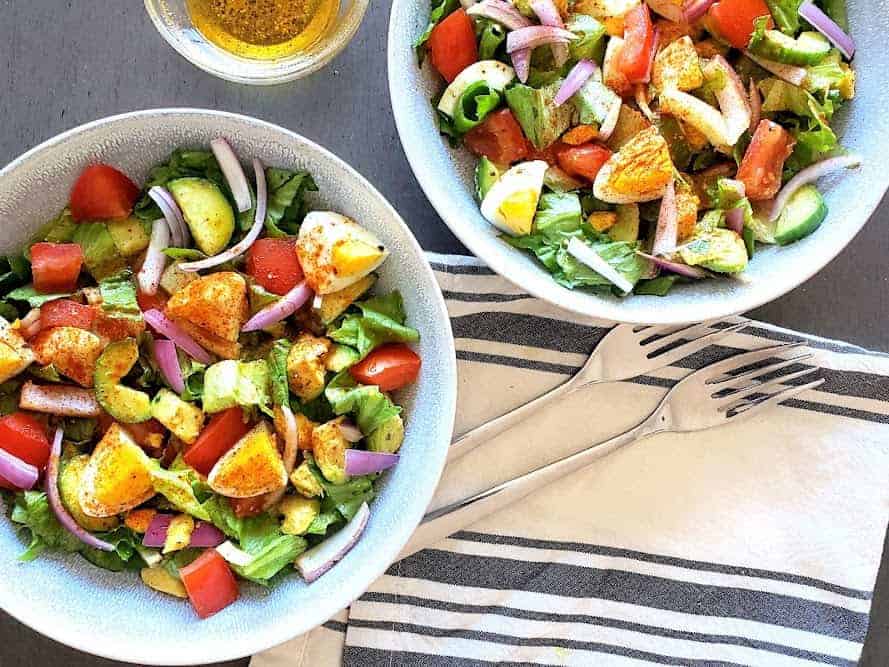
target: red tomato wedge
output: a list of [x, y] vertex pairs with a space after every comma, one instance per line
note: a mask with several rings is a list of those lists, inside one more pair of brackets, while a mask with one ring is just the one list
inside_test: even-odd
[[247, 254], [247, 271], [264, 289], [275, 294], [284, 295], [299, 283], [303, 278], [303, 272], [296, 254], [295, 239], [262, 238], [254, 242]]
[[91, 331], [95, 318], [95, 312], [92, 306], [80, 304], [69, 299], [57, 299], [43, 304], [40, 308], [40, 329], [44, 329], [61, 326], [75, 327]]
[[782, 174], [785, 162], [792, 152], [795, 142], [791, 134], [781, 126], [765, 118], [759, 124], [741, 162], [736, 178], [745, 184], [746, 194], [751, 200], [756, 201], [771, 199], [779, 192], [782, 182]]
[[236, 601], [239, 595], [238, 584], [226, 561], [215, 549], [208, 549], [192, 563], [180, 569], [179, 574], [190, 601], [198, 616], [203, 619], [208, 618]]
[[643, 2], [628, 12], [625, 17], [624, 44], [619, 55], [619, 68], [630, 83], [643, 83], [649, 77], [652, 58], [652, 52], [656, 47], [654, 29], [647, 4]]
[[115, 168], [105, 164], [97, 164], [86, 167], [73, 186], [70, 197], [70, 210], [73, 218], [77, 221], [115, 219], [126, 218], [131, 214], [140, 192], [139, 188], [124, 174]]
[[596, 176], [604, 164], [610, 159], [612, 152], [607, 148], [599, 144], [589, 143], [578, 146], [567, 146], [559, 150], [557, 154], [558, 165], [571, 176], [583, 178], [591, 182], [595, 180]]
[[[50, 453], [50, 444], [43, 426], [33, 417], [29, 414], [24, 412], [17, 412], [0, 418], [0, 448], [25, 462], [35, 466], [41, 471], [45, 469]], [[7, 481], [0, 477], [0, 488], [15, 490]]]
[[214, 415], [201, 432], [197, 440], [185, 451], [183, 458], [185, 462], [203, 475], [208, 475], [217, 461], [249, 431], [250, 426], [244, 419], [243, 410], [239, 407], [233, 407]]
[[350, 373], [355, 380], [362, 384], [378, 386], [382, 391], [393, 391], [416, 381], [421, 365], [421, 358], [406, 345], [398, 343], [383, 345], [376, 349], [361, 361], [350, 368]]
[[59, 244], [42, 242], [34, 244], [31, 248], [31, 257], [32, 273], [34, 286], [37, 291], [45, 294], [71, 292], [76, 289], [79, 275], [84, 259], [83, 251], [80, 245], [73, 243], [67, 243]]
[[707, 21], [710, 28], [737, 49], [747, 49], [754, 30], [754, 20], [762, 16], [769, 16], [769, 28], [773, 27], [770, 11], [764, 0], [721, 0], [709, 8]]
[[463, 9], [455, 11], [438, 23], [431, 33], [428, 42], [428, 46], [431, 56], [431, 61], [433, 65], [446, 81], [451, 82], [467, 67], [478, 60], [478, 54], [475, 33], [472, 21]]
[[479, 125], [468, 132], [464, 137], [464, 144], [475, 154], [486, 157], [498, 164], [509, 164], [528, 157], [530, 150], [530, 146], [520, 126], [512, 113], [509, 109], [505, 108], [491, 114]]
[[155, 309], [160, 310], [162, 313], [164, 311], [168, 300], [167, 296], [160, 289], [158, 292], [152, 295], [147, 294], [141, 291], [137, 291], [137, 302], [140, 308], [143, 312], [148, 310]]
[[229, 498], [229, 502], [236, 517], [241, 518], [247, 518], [257, 516], [265, 511], [266, 495], [264, 494], [259, 496], [244, 498]]

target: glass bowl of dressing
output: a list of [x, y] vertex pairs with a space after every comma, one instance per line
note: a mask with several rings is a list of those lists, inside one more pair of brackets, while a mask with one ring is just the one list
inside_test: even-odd
[[197, 67], [225, 80], [254, 85], [269, 85], [282, 83], [304, 77], [321, 68], [336, 56], [349, 42], [357, 31], [364, 16], [369, 0], [145, 0], [146, 10], [160, 33], [173, 48]]

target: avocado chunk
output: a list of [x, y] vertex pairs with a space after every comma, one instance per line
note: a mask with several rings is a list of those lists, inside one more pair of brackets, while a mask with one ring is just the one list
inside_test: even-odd
[[338, 373], [356, 364], [360, 359], [360, 355], [357, 351], [351, 347], [339, 344], [335, 344], [325, 358], [325, 366], [328, 371]]
[[686, 244], [679, 249], [679, 253], [683, 261], [690, 266], [699, 266], [720, 273], [737, 273], [742, 271], [746, 268], [748, 261], [747, 248], [741, 236], [731, 230], [723, 228], [716, 228], [711, 231], [699, 232]]
[[314, 520], [320, 514], [320, 501], [299, 496], [286, 496], [280, 502], [278, 509], [283, 518], [281, 525], [281, 532], [290, 535], [302, 535], [306, 533]]
[[482, 156], [477, 164], [475, 172], [476, 191], [479, 201], [483, 200], [491, 188], [499, 179], [503, 172], [490, 160], [486, 157]]
[[146, 421], [151, 418], [151, 402], [148, 394], [120, 384], [122, 378], [126, 376], [138, 360], [139, 349], [135, 339], [129, 338], [109, 344], [97, 359], [94, 374], [94, 382], [96, 398], [101, 406], [117, 421], [125, 423], [137, 423]]
[[321, 484], [311, 470], [307, 461], [303, 461], [290, 475], [290, 480], [297, 492], [308, 498], [319, 497], [323, 496], [324, 491]]
[[142, 222], [136, 218], [132, 217], [126, 219], [109, 221], [105, 224], [118, 251], [125, 257], [130, 257], [139, 253], [148, 247], [150, 239]]
[[343, 435], [339, 426], [344, 418], [338, 418], [314, 428], [312, 434], [312, 448], [317, 465], [325, 479], [334, 484], [341, 484], [347, 482], [349, 478], [345, 471], [345, 454], [350, 445]]
[[750, 40], [749, 47], [750, 52], [767, 59], [787, 64], [805, 67], [818, 64], [828, 55], [831, 49], [831, 45], [827, 38], [817, 32], [811, 31], [802, 32], [796, 39], [776, 30], [765, 29], [767, 17], [762, 17], [755, 22], [756, 28]]
[[394, 415], [375, 430], [367, 437], [367, 446], [370, 451], [390, 453], [396, 453], [401, 447], [404, 437], [404, 428], [403, 421], [400, 415]]
[[781, 245], [787, 245], [799, 240], [812, 233], [820, 226], [827, 216], [828, 210], [823, 197], [814, 185], [807, 185], [794, 192], [776, 222], [775, 241]]
[[629, 204], [627, 205], [617, 205], [616, 210], [617, 220], [613, 226], [607, 231], [612, 240], [634, 243], [638, 240], [640, 221], [640, 214], [638, 204]]
[[63, 463], [59, 478], [59, 490], [63, 504], [77, 523], [83, 528], [92, 532], [101, 532], [113, 530], [117, 527], [119, 522], [117, 516], [105, 517], [92, 517], [85, 514], [81, 506], [79, 498], [79, 490], [82, 476], [90, 457], [86, 454], [80, 454]]
[[209, 180], [193, 177], [186, 177], [171, 181], [167, 186], [180, 208], [198, 248], [207, 255], [216, 255], [229, 244], [235, 228], [235, 214], [227, 199], [218, 186]]
[[204, 422], [204, 413], [196, 406], [181, 399], [173, 392], [163, 387], [155, 396], [151, 403], [151, 413], [153, 417], [186, 444], [191, 444], [196, 441]]
[[505, 94], [507, 103], [515, 116], [523, 131], [536, 149], [542, 150], [554, 143], [570, 126], [574, 110], [572, 105], [566, 104], [556, 106], [554, 98], [561, 84], [561, 79], [539, 89], [521, 84], [516, 84], [507, 89]]

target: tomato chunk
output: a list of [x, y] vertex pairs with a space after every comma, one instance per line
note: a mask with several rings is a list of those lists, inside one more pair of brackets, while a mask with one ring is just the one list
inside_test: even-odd
[[635, 7], [626, 14], [625, 19], [624, 44], [620, 53], [619, 68], [630, 83], [644, 83], [649, 76], [653, 57], [653, 52], [656, 47], [654, 29], [647, 4], [643, 2]]
[[557, 153], [558, 165], [571, 176], [580, 177], [592, 182], [604, 164], [610, 159], [612, 152], [607, 148], [601, 145], [593, 143], [589, 143], [578, 146], [566, 146]]
[[115, 168], [105, 164], [97, 164], [86, 167], [73, 186], [70, 197], [70, 211], [75, 221], [114, 219], [127, 218], [131, 213], [140, 192], [139, 188], [124, 174]]
[[478, 60], [478, 54], [475, 34], [472, 21], [463, 9], [458, 9], [436, 25], [429, 37], [428, 44], [432, 64], [448, 83], [453, 81], [464, 69]]
[[747, 196], [754, 201], [770, 199], [779, 192], [782, 182], [782, 174], [785, 162], [792, 152], [795, 142], [791, 134], [781, 126], [765, 118], [759, 123], [749, 146], [741, 162], [736, 178], [744, 183]]
[[[0, 418], [0, 448], [27, 463], [37, 467], [41, 472], [45, 469], [50, 453], [50, 444], [43, 426], [30, 414], [23, 412], [17, 412]], [[0, 476], [0, 488], [15, 490], [13, 486]]]
[[239, 595], [238, 584], [226, 561], [215, 549], [208, 549], [192, 563], [180, 569], [179, 574], [193, 607], [200, 618], [208, 618], [236, 601]]
[[264, 238], [256, 241], [248, 251], [247, 260], [247, 271], [264, 289], [275, 294], [284, 295], [303, 280], [303, 272], [296, 254], [295, 239], [286, 239]]
[[143, 312], [148, 310], [155, 309], [160, 310], [162, 313], [165, 309], [168, 299], [164, 293], [159, 289], [155, 294], [151, 295], [145, 293], [141, 291], [137, 291], [137, 302], [140, 308]]
[[769, 16], [769, 28], [773, 27], [770, 11], [764, 0], [721, 0], [709, 8], [707, 21], [710, 28], [737, 49], [746, 49], [749, 43], [755, 28], [754, 23], [755, 19], [764, 16]]
[[464, 137], [464, 144], [475, 154], [486, 157], [498, 164], [509, 164], [528, 157], [530, 150], [530, 146], [511, 110], [505, 108], [488, 115], [482, 123], [468, 132]]
[[48, 294], [55, 293], [71, 292], [75, 290], [84, 259], [83, 251], [80, 245], [72, 243], [65, 243], [61, 244], [41, 242], [34, 244], [31, 248], [31, 259], [34, 288], [39, 292]]
[[406, 345], [398, 343], [384, 345], [377, 348], [361, 361], [350, 368], [350, 372], [354, 379], [362, 384], [379, 386], [382, 391], [393, 391], [403, 387], [415, 381], [419, 373], [421, 365], [421, 358]]
[[240, 407], [233, 407], [214, 415], [201, 432], [198, 438], [185, 452], [183, 456], [185, 462], [199, 472], [207, 476], [219, 458], [235, 445], [249, 430], [249, 424], [245, 421], [243, 412]]
[[229, 502], [236, 517], [241, 518], [247, 518], [257, 516], [265, 510], [266, 497], [264, 493], [263, 495], [245, 498], [229, 498]]
[[57, 299], [43, 304], [40, 308], [40, 329], [45, 329], [60, 326], [66, 326], [75, 327], [91, 331], [95, 318], [95, 311], [91, 306], [83, 305], [69, 299]]

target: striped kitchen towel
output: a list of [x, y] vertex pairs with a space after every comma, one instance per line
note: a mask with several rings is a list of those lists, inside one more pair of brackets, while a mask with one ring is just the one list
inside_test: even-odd
[[[312, 632], [253, 658], [252, 667], [474, 666], [492, 663], [563, 665], [855, 665], [861, 652], [889, 511], [889, 357], [840, 343], [807, 337], [826, 384], [750, 421], [692, 435], [660, 435], [623, 449], [588, 468], [392, 566], [352, 607]], [[460, 374], [457, 429], [460, 433], [550, 389], [576, 371], [610, 325], [571, 315], [530, 297], [471, 258], [430, 255], [452, 317]], [[453, 464], [446, 470], [433, 505], [438, 506], [512, 477], [630, 427], [651, 410], [666, 389], [690, 370], [736, 352], [803, 336], [756, 323], [694, 357], [630, 382], [594, 386], [575, 394]]]

